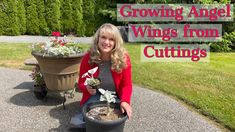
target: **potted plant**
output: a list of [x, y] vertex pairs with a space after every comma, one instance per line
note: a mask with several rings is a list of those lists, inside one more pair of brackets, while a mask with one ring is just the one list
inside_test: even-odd
[[100, 99], [101, 102], [92, 103], [87, 105], [88, 106], [83, 107], [82, 112], [83, 115], [86, 123], [86, 131], [89, 132], [114, 132], [122, 132], [124, 128], [125, 122], [127, 120], [127, 116], [126, 113], [123, 114], [120, 109], [120, 105], [119, 103], [115, 103], [116, 99], [115, 100], [116, 96], [112, 94], [116, 93], [114, 92], [113, 92], [99, 88], [98, 90], [101, 94]]
[[36, 98], [41, 100], [45, 98], [47, 94], [46, 85], [43, 78], [42, 74], [41, 74], [38, 66], [35, 66], [33, 69], [32, 75], [31, 73], [30, 75], [32, 79], [33, 81], [34, 79], [34, 87], [33, 91]]
[[88, 85], [92, 87], [94, 89], [98, 89], [100, 86], [101, 82], [100, 78], [92, 76], [94, 75], [94, 74], [98, 69], [98, 67], [96, 67], [90, 70], [87, 70], [89, 71], [85, 73], [82, 75], [82, 79], [83, 78], [87, 77], [86, 78], [84, 85]]
[[54, 38], [47, 42], [45, 42], [33, 44], [32, 49], [32, 54], [37, 60], [39, 64], [40, 70], [46, 83], [47, 89], [54, 91], [61, 91], [70, 90], [74, 89], [74, 85], [78, 77], [79, 67], [79, 66], [81, 59], [85, 54], [82, 50], [82, 48], [77, 44], [68, 43], [66, 39], [66, 35], [63, 39], [59, 39], [59, 36], [61, 36], [60, 32], [51, 32], [54, 37]]

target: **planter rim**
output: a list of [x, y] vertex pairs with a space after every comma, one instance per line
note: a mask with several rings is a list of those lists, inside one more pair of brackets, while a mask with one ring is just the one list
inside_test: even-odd
[[[124, 117], [122, 117], [122, 118], [111, 121], [107, 121], [95, 120], [91, 119], [86, 116], [86, 111], [87, 107], [89, 107], [93, 105], [101, 104], [105, 104], [106, 106], [106, 101], [101, 101], [99, 102], [91, 103], [83, 107], [82, 112], [83, 116], [88, 120], [92, 122], [94, 122], [101, 125], [107, 125], [118, 124], [124, 122], [128, 118], [126, 113], [124, 113]], [[115, 105], [117, 105], [118, 104], [119, 106], [119, 103], [111, 103], [110, 106]]]
[[34, 51], [33, 51], [30, 53], [34, 56], [38, 56], [42, 58], [59, 58], [57, 59], [66, 58], [73, 58], [82, 57], [88, 52], [83, 52], [75, 54], [72, 54], [68, 56], [56, 56], [48, 55], [44, 55], [41, 53]]

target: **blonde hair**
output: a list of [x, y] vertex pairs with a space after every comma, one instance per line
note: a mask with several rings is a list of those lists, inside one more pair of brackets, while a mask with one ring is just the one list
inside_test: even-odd
[[127, 64], [126, 65], [125, 55], [126, 51], [123, 46], [123, 40], [119, 31], [116, 26], [113, 25], [109, 23], [105, 23], [97, 30], [94, 36], [93, 44], [90, 49], [90, 58], [89, 62], [92, 66], [94, 63], [98, 64], [102, 61], [101, 58], [101, 54], [98, 47], [99, 38], [100, 34], [105, 33], [103, 32], [113, 35], [114, 41], [115, 41], [115, 45], [111, 52], [111, 69], [117, 72], [121, 72], [123, 68], [125, 68]]

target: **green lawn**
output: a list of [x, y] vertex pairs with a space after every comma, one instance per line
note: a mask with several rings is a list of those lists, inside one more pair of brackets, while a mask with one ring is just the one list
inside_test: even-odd
[[126, 46], [131, 56], [133, 68], [133, 80], [135, 84], [142, 85], [155, 90], [159, 90], [163, 91], [168, 94], [175, 96], [180, 99], [193, 106], [199, 111], [205, 115], [206, 115], [234, 131], [235, 129], [235, 57], [235, 53], [210, 53], [210, 63], [168, 63], [146, 62], [140, 62], [140, 45], [130, 44]]
[[[127, 44], [126, 47], [131, 57], [133, 69], [133, 80], [135, 84], [143, 86], [155, 90], [159, 90], [176, 97], [191, 105], [197, 110], [215, 120], [231, 130], [235, 132], [235, 57], [235, 53], [211, 53], [210, 56], [211, 56], [210, 63], [169, 63], [147, 62], [146, 63], [140, 62], [140, 45], [134, 44]], [[29, 45], [27, 44], [12, 44], [0, 43], [0, 66], [16, 68], [21, 69], [26, 69], [23, 63], [24, 60], [31, 57]]]
[[24, 60], [31, 57], [30, 50], [31, 52], [30, 45], [28, 44], [16, 44], [4, 43], [0, 43], [0, 66], [7, 67], [22, 69], [26, 69], [29, 67], [24, 66]]

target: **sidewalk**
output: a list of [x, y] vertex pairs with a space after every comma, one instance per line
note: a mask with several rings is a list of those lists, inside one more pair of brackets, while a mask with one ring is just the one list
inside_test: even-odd
[[[30, 71], [26, 71], [4, 68], [0, 67], [0, 112], [0, 127], [1, 131], [14, 132], [18, 131], [29, 132], [44, 132], [48, 131], [51, 132], [57, 131], [65, 132], [69, 131], [71, 127], [69, 123], [71, 117], [76, 113], [80, 111], [79, 102], [81, 95], [80, 93], [76, 93], [74, 98], [66, 100], [66, 110], [63, 110], [62, 103], [63, 98], [54, 93], [49, 93], [47, 102], [43, 102], [36, 99], [32, 91], [32, 86], [33, 84], [31, 78], [29, 77]], [[221, 130], [197, 113], [193, 112], [183, 105], [169, 97], [157, 92], [135, 86], [134, 85], [132, 102], [134, 114], [131, 120], [126, 122], [125, 128], [124, 132], [219, 132]]]

